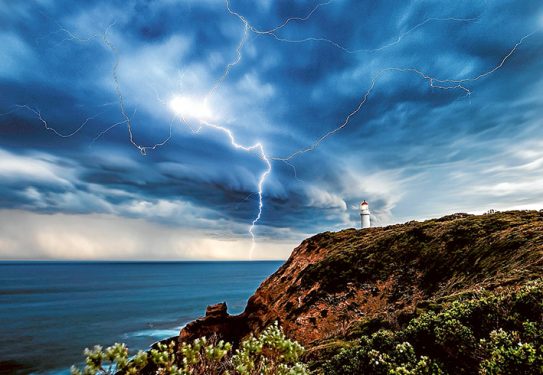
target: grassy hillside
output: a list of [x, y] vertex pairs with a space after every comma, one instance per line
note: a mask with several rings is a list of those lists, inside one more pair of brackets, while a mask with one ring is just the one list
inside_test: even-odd
[[315, 373], [331, 375], [380, 374], [519, 374], [530, 375], [543, 373], [543, 280], [539, 279], [519, 287], [510, 287], [489, 292], [484, 290], [437, 301], [420, 307], [409, 319], [393, 328], [382, 321], [362, 321], [342, 340], [335, 340], [315, 348], [306, 360], [311, 363]]
[[416, 290], [426, 296], [435, 295], [446, 295], [465, 288], [496, 283], [502, 284], [533, 277], [538, 270], [534, 265], [541, 265], [541, 247], [543, 236], [543, 215], [536, 211], [500, 213], [482, 216], [455, 215], [439, 219], [380, 228], [375, 228], [368, 231], [347, 230], [337, 233], [325, 233], [312, 239], [328, 251], [325, 258], [305, 268], [298, 276], [301, 288], [307, 289], [319, 281], [320, 287], [306, 302], [311, 302], [322, 296], [344, 290], [351, 285], [363, 288], [366, 284], [392, 279], [400, 287], [389, 297], [390, 302], [400, 301], [404, 297], [411, 298]]
[[[324, 341], [343, 336], [360, 322], [368, 320], [383, 320], [392, 327], [397, 326], [421, 306], [442, 298], [450, 298], [484, 288], [491, 290], [500, 287], [521, 285], [542, 275], [543, 263], [543, 213], [535, 211], [512, 211], [485, 215], [456, 214], [438, 219], [363, 230], [349, 229], [334, 233], [326, 232], [307, 239], [298, 246], [284, 265], [264, 282], [250, 299], [245, 312], [236, 318], [236, 332], [257, 332], [278, 319], [288, 334], [309, 348], [320, 345]], [[206, 324], [202, 322], [190, 329], [196, 336]]]

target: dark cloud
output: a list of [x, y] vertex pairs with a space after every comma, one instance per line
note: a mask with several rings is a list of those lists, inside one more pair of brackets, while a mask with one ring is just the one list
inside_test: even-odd
[[[297, 240], [308, 233], [358, 225], [357, 202], [364, 197], [371, 202], [376, 223], [387, 223], [462, 210], [476, 211], [507, 206], [506, 199], [516, 207], [535, 207], [543, 204], [543, 189], [526, 190], [543, 171], [543, 155], [536, 141], [543, 138], [541, 94], [543, 8], [540, 1], [381, 2], [336, 0], [319, 7], [308, 21], [293, 20], [275, 36], [290, 40], [314, 39], [301, 43], [280, 42], [272, 36], [249, 33], [241, 58], [210, 100], [215, 123], [229, 127], [241, 145], [261, 141], [270, 157], [283, 157], [309, 145], [340, 124], [360, 102], [376, 76], [386, 68], [417, 69], [437, 79], [469, 79], [496, 68], [521, 38], [534, 31], [494, 73], [461, 84], [471, 91], [471, 95], [460, 89], [440, 90], [414, 72], [389, 71], [377, 80], [364, 106], [343, 130], [321, 143], [318, 149], [291, 160], [296, 169], [274, 160], [272, 173], [264, 187], [264, 211], [256, 234], [272, 241]], [[154, 0], [72, 2], [39, 0], [7, 3], [0, 11], [0, 114], [0, 208], [46, 213], [107, 215], [151, 221], [165, 226], [190, 228], [218, 238], [242, 237], [258, 211], [256, 184], [266, 165], [257, 154], [232, 148], [224, 131], [207, 128], [195, 133], [177, 120], [167, 104], [173, 96], [186, 96], [200, 102], [236, 56], [236, 48], [243, 34], [243, 22], [227, 12], [223, 1]], [[312, 1], [260, 2], [231, 0], [231, 7], [262, 31], [276, 26], [289, 17], [304, 17], [317, 3]], [[130, 142], [112, 79], [117, 56], [117, 77], [136, 143], [151, 146], [172, 135], [167, 144], [143, 155]], [[78, 133], [66, 139], [47, 129], [34, 111], [61, 134], [69, 134], [90, 118]], [[115, 49], [111, 51], [104, 39], [104, 31]]]

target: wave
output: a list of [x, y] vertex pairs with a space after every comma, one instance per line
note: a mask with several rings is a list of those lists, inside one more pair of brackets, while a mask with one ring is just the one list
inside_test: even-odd
[[181, 326], [177, 328], [165, 329], [150, 329], [133, 332], [125, 334], [123, 338], [140, 337], [147, 337], [159, 339], [163, 339], [179, 335], [180, 330], [185, 326]]

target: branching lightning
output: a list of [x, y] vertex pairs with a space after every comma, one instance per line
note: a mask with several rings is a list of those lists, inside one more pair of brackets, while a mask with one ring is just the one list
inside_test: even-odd
[[445, 18], [437, 17], [429, 17], [404, 32], [399, 34], [394, 41], [384, 44], [381, 47], [371, 48], [349, 49], [340, 43], [331, 39], [323, 37], [309, 37], [298, 39], [291, 39], [280, 36], [276, 33], [293, 21], [307, 21], [319, 8], [332, 3], [332, 0], [317, 4], [305, 17], [292, 17], [287, 19], [279, 25], [273, 28], [266, 30], [259, 29], [251, 24], [246, 17], [232, 9], [229, 0], [225, 0], [228, 12], [233, 15], [239, 18], [252, 33], [259, 35], [268, 35], [281, 42], [292, 43], [321, 42], [326, 43], [347, 53], [354, 54], [364, 52], [377, 52], [388, 48], [398, 44], [407, 36], [427, 24], [433, 22], [462, 22], [462, 23], [478, 21], [478, 18], [463, 18], [449, 17]]
[[[367, 102], [369, 97], [374, 90], [381, 77], [390, 72], [412, 73], [417, 75], [428, 83], [431, 88], [443, 90], [459, 90], [469, 96], [473, 92], [465, 84], [469, 82], [475, 82], [499, 70], [526, 39], [535, 33], [535, 31], [522, 37], [495, 67], [474, 77], [461, 79], [442, 79], [434, 77], [416, 68], [402, 68], [394, 67], [381, 69], [372, 79], [369, 87], [356, 106], [344, 119], [338, 126], [320, 137], [311, 145], [296, 151], [285, 157], [269, 157], [270, 160], [283, 162], [293, 170], [294, 176], [298, 181], [297, 169], [291, 162], [296, 156], [312, 151], [328, 138], [340, 131], [348, 125], [352, 118], [360, 112]], [[394, 41], [375, 48], [350, 49], [333, 40], [326, 38], [311, 37], [300, 39], [290, 39], [279, 36], [276, 32], [292, 21], [307, 21], [321, 6], [328, 5], [331, 1], [317, 4], [305, 17], [293, 17], [286, 20], [277, 27], [267, 30], [261, 30], [251, 25], [247, 18], [231, 8], [229, 0], [225, 0], [228, 12], [241, 20], [245, 27], [245, 31], [249, 30], [258, 35], [268, 35], [280, 42], [291, 43], [324, 42], [348, 54], [354, 54], [364, 52], [378, 52], [399, 44], [403, 39], [413, 32], [431, 22], [458, 22], [465, 23], [478, 21], [478, 18], [463, 18], [449, 17], [445, 18], [435, 17], [428, 18], [417, 24], [406, 31], [398, 35]], [[236, 65], [240, 59], [240, 51], [246, 39], [243, 39], [237, 48], [238, 58]], [[260, 207], [263, 201], [260, 199]], [[260, 198], [263, 193], [259, 192]]]
[[256, 143], [250, 146], [244, 146], [238, 143], [232, 131], [226, 127], [205, 121], [201, 121], [206, 127], [218, 130], [226, 134], [229, 139], [232, 146], [236, 149], [240, 149], [244, 151], [251, 152], [257, 149], [260, 159], [264, 161], [266, 165], [265, 171], [260, 175], [257, 186], [258, 188], [258, 211], [257, 215], [253, 220], [249, 228], [249, 232], [252, 240], [249, 257], [252, 258], [253, 252], [256, 245], [255, 239], [254, 229], [261, 217], [263, 206], [263, 187], [266, 180], [272, 169], [271, 163], [265, 152], [263, 145], [259, 142]]
[[96, 135], [93, 139], [91, 143], [91, 145], [97, 141], [103, 136], [116, 127], [127, 123], [126, 120], [125, 120], [118, 122], [103, 130]]
[[352, 118], [357, 115], [367, 102], [370, 95], [374, 90], [377, 83], [386, 73], [391, 72], [414, 73], [427, 82], [430, 87], [442, 90], [461, 90], [467, 95], [471, 95], [472, 91], [464, 85], [469, 82], [475, 82], [495, 72], [502, 67], [524, 41], [536, 32], [531, 32], [521, 38], [507, 54], [500, 61], [496, 66], [491, 69], [477, 75], [473, 77], [461, 79], [442, 79], [431, 76], [416, 68], [398, 68], [394, 67], [381, 69], [373, 78], [369, 87], [362, 97], [358, 104], [345, 118], [337, 127], [321, 136], [313, 143], [306, 147], [296, 151], [285, 157], [273, 157], [270, 159], [284, 162], [289, 161], [302, 154], [312, 151], [320, 145], [321, 143], [347, 126]]
[[305, 21], [309, 20], [314, 13], [321, 7], [329, 4], [333, 1], [331, 0], [322, 3], [318, 3], [306, 16], [302, 17], [292, 17], [288, 18], [283, 22], [277, 26], [272, 28], [268, 30], [261, 30], [253, 26], [247, 19], [247, 18], [232, 9], [230, 4], [230, 0], [225, 0], [226, 4], [226, 8], [231, 15], [235, 16], [241, 20], [247, 29], [256, 34], [262, 34], [273, 35], [277, 31], [283, 28], [293, 21]]
[[382, 45], [382, 46], [374, 48], [368, 48], [350, 49], [338, 42], [328, 38], [322, 37], [308, 37], [300, 39], [291, 39], [279, 36], [274, 32], [265, 33], [263, 32], [260, 34], [268, 34], [278, 41], [282, 42], [291, 43], [321, 42], [328, 44], [349, 54], [356, 54], [366, 52], [378, 52], [398, 44], [407, 36], [416, 30], [429, 23], [438, 21], [441, 22], [473, 22], [478, 20], [478, 18], [456, 18], [452, 17], [446, 18], [431, 17], [426, 19], [408, 30], [398, 35], [394, 41]]
[[[66, 28], [62, 24], [55, 20], [52, 21], [58, 26], [57, 30], [53, 31], [46, 35], [36, 38], [36, 43], [39, 44], [42, 40], [47, 38], [52, 35], [57, 34], [66, 34], [65, 38], [60, 41], [56, 43], [56, 46], [68, 41], [72, 41], [80, 43], [86, 43], [98, 38], [100, 34], [93, 34], [86, 37], [80, 36]], [[49, 19], [49, 15], [42, 11], [39, 11], [42, 15]]]
[[[155, 89], [155, 93], [158, 101], [163, 104], [169, 104], [175, 113], [177, 119], [189, 127], [193, 133], [199, 133], [204, 127], [223, 133], [234, 149], [256, 154], [264, 162], [265, 168], [259, 175], [257, 186], [258, 202], [258, 211], [248, 229], [252, 241], [249, 255], [251, 259], [256, 245], [255, 228], [261, 218], [264, 206], [263, 197], [264, 185], [272, 170], [272, 161], [280, 161], [292, 168], [295, 178], [299, 181], [296, 168], [292, 161], [296, 157], [316, 149], [320, 144], [346, 127], [357, 114], [365, 107], [381, 78], [390, 73], [399, 73], [414, 74], [427, 83], [429, 87], [441, 90], [457, 90], [471, 96], [472, 91], [467, 84], [478, 81], [492, 74], [501, 68], [515, 52], [521, 44], [535, 32], [523, 36], [494, 67], [470, 78], [454, 79], [435, 77], [414, 67], [390, 67], [379, 70], [373, 77], [369, 86], [353, 109], [336, 127], [320, 136], [311, 144], [284, 157], [272, 157], [266, 154], [263, 143], [257, 142], [249, 146], [239, 143], [233, 130], [208, 118], [206, 113], [209, 100], [216, 94], [233, 69], [241, 63], [243, 50], [251, 33], [255, 35], [269, 36], [280, 42], [287, 43], [298, 43], [319, 42], [326, 43], [344, 53], [353, 54], [365, 52], [378, 52], [397, 45], [410, 34], [432, 22], [451, 22], [464, 23], [475, 22], [479, 18], [457, 18], [453, 17], [443, 18], [435, 17], [427, 18], [395, 37], [392, 41], [375, 48], [350, 49], [336, 41], [322, 37], [309, 37], [298, 39], [290, 39], [277, 34], [290, 23], [308, 21], [319, 9], [331, 4], [333, 0], [318, 3], [304, 16], [289, 17], [276, 26], [269, 29], [261, 29], [252, 25], [246, 17], [231, 7], [230, 0], [225, 0], [227, 13], [241, 20], [243, 27], [242, 37], [236, 45], [234, 59], [225, 66], [221, 75], [215, 82], [201, 102], [201, 107], [197, 115], [186, 113], [184, 107], [195, 107], [194, 103], [183, 103], [181, 98], [175, 98], [169, 103], [162, 100]], [[101, 37], [103, 43], [113, 56], [112, 78], [116, 97], [122, 119], [99, 133], [92, 141], [93, 143], [118, 126], [127, 126], [129, 142], [143, 155], [168, 143], [172, 137], [173, 119], [169, 125], [169, 134], [161, 141], [151, 145], [143, 145], [137, 142], [134, 135], [132, 119], [135, 113], [128, 115], [125, 100], [122, 91], [118, 73], [120, 61], [119, 51], [110, 39], [109, 35], [115, 21], [106, 28]], [[30, 111], [43, 125], [45, 129], [63, 138], [72, 137], [83, 129], [88, 123], [99, 115], [89, 117], [76, 129], [68, 133], [59, 132], [48, 124], [39, 110], [28, 105], [16, 105], [14, 109], [4, 115], [20, 110]], [[62, 41], [88, 42], [99, 37], [99, 33], [84, 39], [57, 23], [59, 29], [55, 32], [67, 35]], [[193, 127], [193, 123], [197, 123], [197, 127]]]
[[42, 115], [41, 111], [37, 108], [34, 108], [28, 105], [17, 104], [13, 106], [13, 109], [5, 113], [0, 114], [0, 116], [8, 115], [20, 110], [25, 110], [31, 112], [43, 125], [45, 129], [52, 132], [56, 135], [62, 138], [68, 138], [73, 136], [80, 132], [88, 123], [101, 115], [102, 113], [97, 114], [93, 116], [87, 118], [75, 129], [70, 132], [66, 133], [60, 132], [55, 128], [50, 126], [47, 121]]
[[146, 155], [149, 150], [153, 150], [166, 144], [172, 138], [172, 126], [169, 127], [169, 133], [166, 138], [159, 142], [149, 146], [142, 145], [136, 142], [134, 136], [132, 129], [132, 121], [126, 112], [124, 97], [122, 93], [118, 75], [118, 69], [120, 61], [119, 57], [119, 53], [116, 47], [110, 41], [108, 36], [110, 29], [115, 25], [115, 21], [107, 27], [102, 37], [104, 43], [109, 49], [113, 55], [114, 59], [114, 63], [112, 71], [112, 75], [116, 94], [118, 98], [119, 106], [121, 114], [124, 119], [122, 123], [126, 124], [129, 136], [130, 143], [139, 150], [142, 155]]
[[[47, 120], [43, 116], [40, 109], [31, 106], [27, 104], [15, 104], [12, 109], [6, 113], [0, 114], [1, 117], [21, 110], [25, 110], [32, 113], [43, 125], [45, 129], [62, 138], [69, 138], [74, 136], [84, 129], [88, 123], [103, 114], [103, 111], [85, 119], [79, 126], [72, 131], [66, 133], [58, 130], [54, 127], [50, 126]], [[98, 38], [100, 34], [95, 34], [85, 37], [79, 36], [69, 30], [59, 23], [55, 21], [56, 25], [59, 27], [58, 30], [52, 32], [47, 35], [36, 39], [36, 43], [38, 43], [42, 40], [53, 34], [58, 34], [62, 33], [66, 35], [66, 37], [56, 44], [57, 46], [68, 41], [80, 43], [87, 43]], [[108, 132], [119, 125], [127, 123], [126, 118], [125, 120], [114, 124], [102, 131], [92, 140], [91, 145]], [[105, 103], [99, 106], [102, 107], [109, 106], [115, 104], [115, 102], [110, 103]], [[116, 23], [111, 23], [106, 30], [106, 32], [114, 25]]]
[[241, 60], [241, 52], [244, 46], [248, 36], [249, 30], [249, 25], [246, 23], [244, 27], [243, 35], [236, 49], [236, 56], [235, 60], [229, 63], [226, 67], [223, 74], [216, 82], [206, 96], [203, 103], [207, 104], [208, 100], [213, 96], [223, 82], [228, 76], [232, 68], [234, 68]]

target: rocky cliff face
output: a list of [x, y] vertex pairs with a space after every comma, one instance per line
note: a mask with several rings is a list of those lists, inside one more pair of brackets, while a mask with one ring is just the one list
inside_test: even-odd
[[250, 299], [244, 312], [236, 316], [228, 316], [225, 304], [209, 307], [206, 316], [187, 325], [180, 333], [180, 341], [215, 334], [234, 342], [253, 332], [257, 332], [278, 319], [288, 335], [310, 348], [328, 339], [347, 335], [358, 323], [378, 320], [392, 326], [412, 315], [418, 306], [481, 288], [491, 289], [520, 284], [543, 274], [543, 213], [535, 211], [513, 211], [479, 216], [458, 214], [439, 219], [361, 230], [349, 229], [334, 233], [326, 232], [305, 240], [293, 251], [291, 256], [275, 273], [265, 280]]

